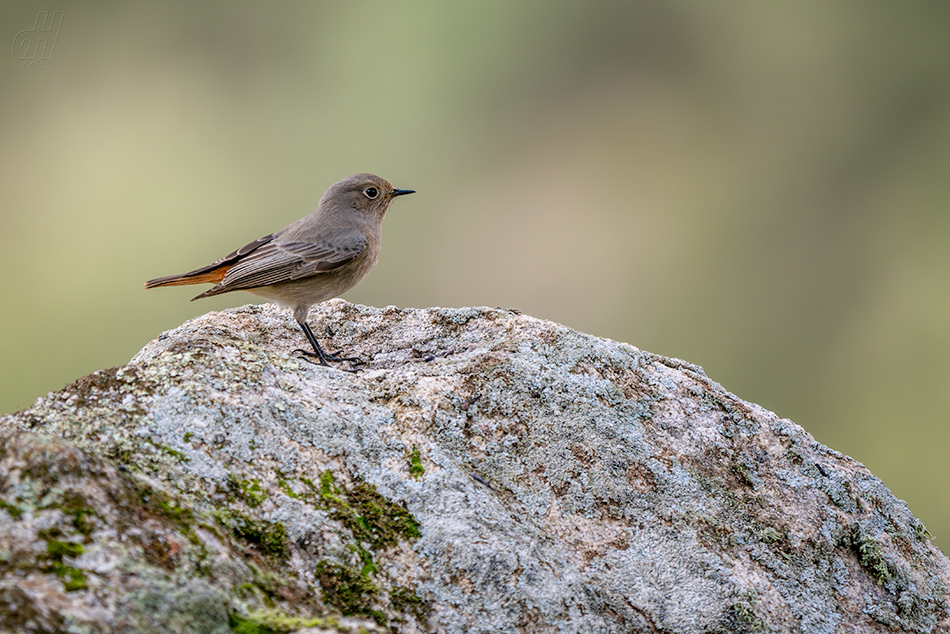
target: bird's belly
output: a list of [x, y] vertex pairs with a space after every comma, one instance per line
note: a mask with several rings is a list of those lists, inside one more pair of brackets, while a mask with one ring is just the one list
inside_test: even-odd
[[254, 294], [284, 306], [296, 307], [309, 306], [341, 295], [355, 286], [373, 267], [374, 262], [358, 259], [337, 269], [322, 273], [318, 273], [312, 276], [248, 290]]

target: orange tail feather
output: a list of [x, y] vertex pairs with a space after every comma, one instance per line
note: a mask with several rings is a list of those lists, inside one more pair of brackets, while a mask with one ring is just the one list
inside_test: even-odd
[[207, 283], [217, 284], [223, 279], [230, 265], [220, 267], [210, 270], [163, 277], [147, 281], [145, 284], [146, 289], [158, 287], [188, 285]]

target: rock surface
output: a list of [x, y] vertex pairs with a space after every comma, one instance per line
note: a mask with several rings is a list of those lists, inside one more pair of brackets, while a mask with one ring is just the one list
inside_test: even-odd
[[313, 310], [312, 324], [333, 326], [329, 346], [367, 359], [364, 371], [354, 374], [314, 365], [291, 355], [305, 341], [289, 315], [272, 306], [249, 306], [197, 318], [151, 342], [125, 366], [97, 372], [0, 421], [0, 630], [7, 632], [340, 632], [373, 631], [473, 633], [552, 632], [948, 632], [949, 561], [929, 542], [925, 527], [863, 465], [818, 443], [800, 427], [727, 392], [695, 366], [502, 309], [375, 309], [334, 300]]

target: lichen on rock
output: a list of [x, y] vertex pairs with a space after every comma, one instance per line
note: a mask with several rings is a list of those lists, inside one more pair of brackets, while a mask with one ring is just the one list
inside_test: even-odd
[[352, 374], [311, 364], [290, 353], [301, 341], [291, 317], [272, 306], [249, 306], [199, 317], [152, 341], [125, 366], [94, 373], [0, 421], [0, 630], [47, 632], [314, 632], [318, 631], [479, 632], [932, 632], [947, 631], [950, 568], [917, 519], [863, 465], [818, 443], [800, 427], [730, 393], [705, 376], [701, 368], [504, 309], [376, 309], [333, 300], [314, 309], [313, 320], [334, 326], [329, 345], [367, 360], [362, 373]]

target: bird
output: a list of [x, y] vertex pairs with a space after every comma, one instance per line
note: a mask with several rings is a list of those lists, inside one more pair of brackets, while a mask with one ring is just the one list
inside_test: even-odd
[[356, 366], [363, 363], [358, 357], [341, 356], [341, 351], [331, 354], [323, 350], [307, 322], [311, 306], [342, 294], [359, 283], [377, 264], [381, 246], [381, 228], [384, 217], [394, 199], [416, 191], [395, 188], [390, 182], [374, 174], [362, 173], [344, 178], [327, 189], [314, 212], [280, 230], [253, 241], [210, 264], [187, 273], [156, 278], [145, 282], [145, 288], [213, 283], [211, 288], [193, 298], [192, 301], [233, 291], [244, 290], [290, 309], [314, 351], [299, 349], [293, 351], [328, 367], [330, 362], [348, 362]]

